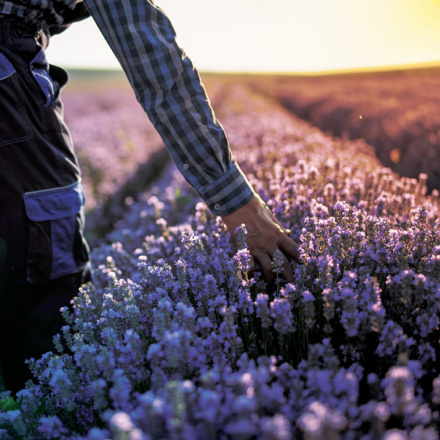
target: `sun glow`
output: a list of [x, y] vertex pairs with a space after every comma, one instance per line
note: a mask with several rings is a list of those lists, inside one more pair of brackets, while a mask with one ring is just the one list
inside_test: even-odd
[[419, 4], [415, 3], [420, 9], [423, 14], [425, 19], [426, 19], [427, 23], [431, 23], [437, 26], [440, 22], [440, 0], [420, 0]]
[[[157, 4], [168, 14], [177, 32], [178, 42], [200, 70], [214, 71], [285, 72], [310, 72], [398, 65], [440, 61], [440, 0], [349, 0], [307, 0], [272, 0], [269, 7], [265, 0], [216, 0], [207, 4], [206, 0], [156, 0]], [[70, 66], [114, 67], [118, 65], [92, 20], [77, 24], [64, 34], [53, 39], [48, 52], [54, 63]]]

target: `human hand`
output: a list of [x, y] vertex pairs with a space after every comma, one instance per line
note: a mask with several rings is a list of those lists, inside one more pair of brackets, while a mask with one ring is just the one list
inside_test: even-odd
[[[289, 231], [282, 227], [280, 223], [273, 215], [262, 199], [256, 194], [251, 201], [233, 213], [222, 217], [223, 222], [225, 223], [236, 245], [237, 245], [237, 239], [235, 231], [240, 225], [244, 224], [247, 231], [246, 240], [251, 256], [258, 261], [263, 271], [263, 276], [266, 282], [270, 284], [274, 282], [275, 276], [272, 262], [277, 250], [281, 251], [282, 256], [284, 261], [282, 275], [289, 282], [293, 282], [293, 273], [287, 255], [292, 256], [296, 261], [300, 262], [297, 244], [287, 235]], [[253, 259], [251, 272], [254, 268], [254, 261]]]

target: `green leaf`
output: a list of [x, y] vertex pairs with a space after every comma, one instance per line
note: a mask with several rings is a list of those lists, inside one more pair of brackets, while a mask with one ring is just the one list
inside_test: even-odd
[[0, 407], [3, 411], [7, 412], [8, 411], [12, 411], [21, 409], [23, 398], [22, 396], [18, 401], [15, 401], [13, 397], [10, 396], [8, 397], [0, 400]]
[[46, 409], [46, 401], [44, 400], [38, 407], [35, 414], [36, 414], [37, 418], [40, 418], [44, 413]]

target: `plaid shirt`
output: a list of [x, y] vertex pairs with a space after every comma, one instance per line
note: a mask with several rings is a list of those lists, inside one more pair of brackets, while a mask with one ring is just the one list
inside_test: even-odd
[[[176, 43], [174, 28], [165, 13], [150, 0], [84, 0], [87, 7], [124, 70], [135, 92], [137, 98], [162, 138], [175, 163], [186, 179], [198, 192], [213, 213], [219, 215], [230, 214], [251, 200], [254, 193], [249, 183], [232, 156], [223, 128], [216, 119], [197, 71], [183, 51]], [[64, 15], [71, 15], [77, 0], [17, 0], [13, 2], [0, 0], [0, 14], [12, 14], [43, 25], [64, 25]]]
[[12, 15], [22, 18], [27, 22], [36, 23], [42, 25], [62, 25], [65, 21], [65, 15], [67, 11], [72, 11], [79, 0], [18, 0], [12, 1], [4, 0], [0, 0], [0, 14]]

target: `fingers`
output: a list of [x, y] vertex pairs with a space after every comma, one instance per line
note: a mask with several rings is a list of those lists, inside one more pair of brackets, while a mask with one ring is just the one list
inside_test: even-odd
[[[287, 282], [294, 282], [293, 271], [288, 256], [292, 257], [298, 262], [300, 262], [298, 247], [296, 243], [280, 230], [279, 233], [274, 241], [275, 241], [276, 248], [270, 248], [268, 244], [261, 244], [264, 242], [263, 237], [249, 237], [250, 252], [255, 260], [257, 260], [261, 267], [264, 280], [270, 285], [275, 281], [274, 262], [277, 250], [279, 252], [282, 259], [282, 270], [280, 274]], [[253, 274], [253, 269], [250, 273]]]
[[[275, 280], [276, 274], [274, 270], [275, 266], [276, 253], [277, 249], [270, 253], [272, 254], [266, 254], [262, 253], [254, 256], [260, 265], [263, 273], [263, 277], [265, 281], [269, 284], [273, 284]], [[284, 279], [288, 282], [294, 282], [294, 278], [292, 269], [289, 261], [287, 257], [280, 251], [279, 252], [282, 258], [282, 269], [281, 274]]]
[[293, 257], [297, 262], [300, 262], [300, 260], [297, 243], [291, 239], [286, 235], [284, 235], [280, 240], [279, 244], [280, 248], [284, 253], [289, 255]]
[[252, 256], [251, 258], [250, 263], [250, 268], [248, 272], [248, 278], [252, 278], [254, 274], [255, 268], [255, 260]]
[[283, 268], [282, 275], [286, 281], [290, 282], [291, 284], [294, 280], [293, 273], [290, 263], [284, 253], [282, 254], [283, 258]]
[[281, 273], [287, 281], [293, 282], [293, 274], [288, 257], [292, 256], [296, 261], [300, 262], [299, 254], [296, 243], [289, 237], [290, 231], [282, 226], [259, 196], [257, 194], [252, 200], [231, 214], [221, 216], [231, 234], [234, 239], [236, 228], [242, 224], [245, 224], [247, 232], [246, 239], [250, 254], [259, 262], [263, 271], [263, 275], [266, 282], [271, 283], [275, 279], [275, 275], [273, 271], [273, 260], [277, 249], [282, 253], [283, 269]]
[[273, 283], [275, 279], [275, 275], [272, 270], [273, 270], [273, 266], [272, 259], [268, 254], [256, 254], [255, 257], [259, 263], [262, 269], [263, 275], [264, 280], [269, 284]]

